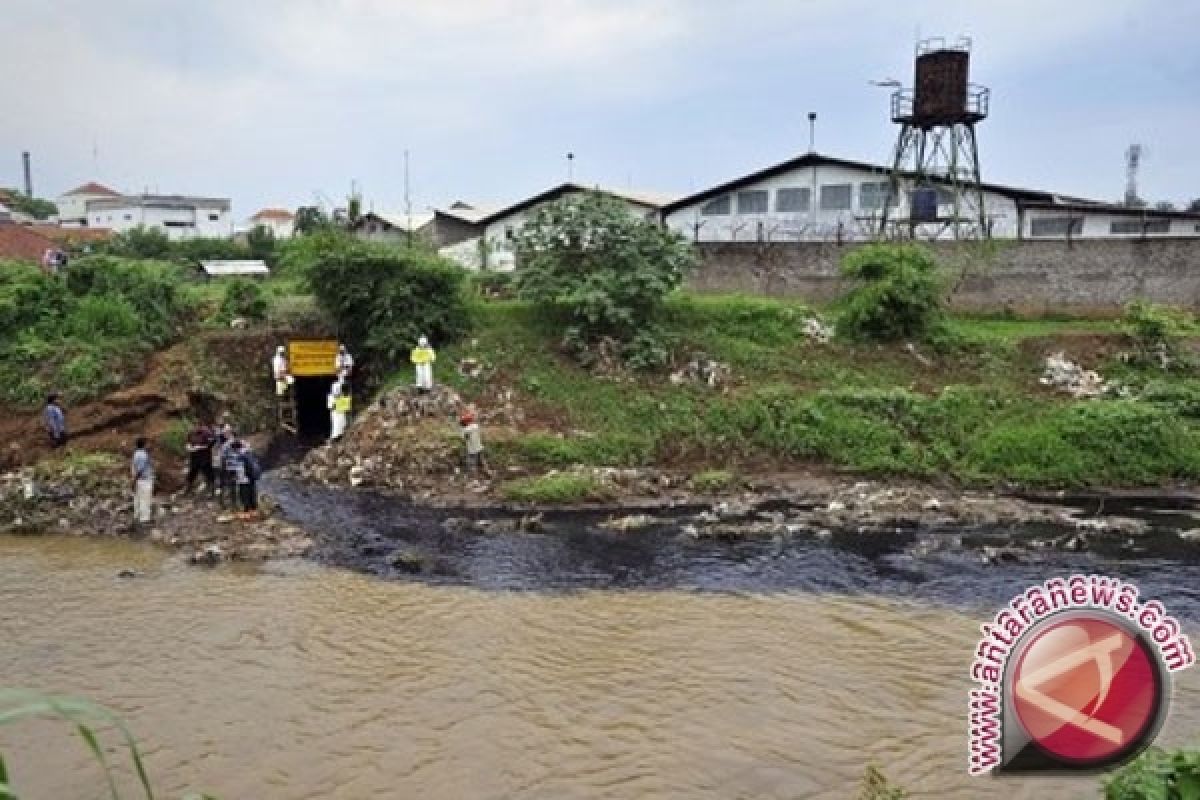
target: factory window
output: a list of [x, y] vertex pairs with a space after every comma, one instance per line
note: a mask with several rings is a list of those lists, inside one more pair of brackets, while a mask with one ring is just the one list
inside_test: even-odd
[[737, 192], [737, 208], [739, 214], [760, 214], [768, 212], [768, 192], [765, 190], [750, 190]]
[[1034, 237], [1057, 237], [1078, 236], [1082, 233], [1083, 223], [1083, 217], [1071, 217], [1062, 216], [1058, 217], [1046, 217], [1032, 219], [1030, 225], [1030, 235]]
[[[880, 210], [888, 200], [889, 192], [889, 182], [868, 182], [860, 184], [860, 207], [864, 210]], [[899, 193], [892, 195], [889, 203], [889, 207], [897, 207], [899, 203]]]
[[702, 206], [700, 213], [705, 216], [716, 216], [727, 215], [731, 213], [731, 200], [730, 196], [726, 195], [711, 200]]
[[1125, 220], [1113, 221], [1110, 226], [1110, 233], [1115, 234], [1137, 235], [1146, 234], [1165, 234], [1170, 232], [1170, 219], [1139, 220], [1135, 219], [1133, 220]]
[[811, 195], [811, 190], [807, 188], [782, 188], [776, 191], [776, 202], [775, 211], [780, 212], [806, 212], [810, 209]]
[[192, 227], [194, 226], [190, 223], [182, 221], [167, 220], [162, 223], [164, 227], [179, 228], [183, 228]]
[[214, 222], [219, 220], [219, 214], [214, 213], [210, 213], [208, 216], [209, 221], [214, 221]]
[[850, 210], [852, 206], [852, 184], [823, 185], [820, 190], [820, 210]]
[[132, 220], [132, 215], [130, 214], [124, 214], [123, 217], [126, 221], [128, 221]]

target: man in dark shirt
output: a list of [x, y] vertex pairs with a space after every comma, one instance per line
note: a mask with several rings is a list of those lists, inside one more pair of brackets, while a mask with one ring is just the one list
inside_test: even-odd
[[46, 405], [43, 414], [44, 425], [50, 438], [52, 447], [57, 448], [64, 446], [67, 440], [67, 432], [65, 414], [59, 402], [59, 396], [56, 392], [48, 396]]
[[193, 490], [196, 478], [200, 475], [204, 475], [206, 488], [211, 491], [215, 484], [212, 454], [215, 438], [211, 429], [206, 425], [197, 423], [187, 436], [186, 447], [189, 459], [189, 463], [186, 481], [186, 488], [189, 493]]

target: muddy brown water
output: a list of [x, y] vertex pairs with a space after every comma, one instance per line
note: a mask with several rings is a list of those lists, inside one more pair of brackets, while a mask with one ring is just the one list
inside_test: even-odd
[[[500, 590], [378, 577], [304, 563], [198, 570], [143, 544], [62, 537], [0, 539], [0, 682], [87, 696], [121, 711], [145, 744], [149, 767], [164, 798], [199, 789], [224, 798], [851, 798], [866, 762], [875, 761], [919, 798], [1068, 798], [1097, 796], [1095, 778], [978, 780], [965, 775], [966, 667], [987, 607], [975, 609], [885, 595], [831, 591], [697, 591], [662, 585], [649, 589]], [[99, 777], [81, 746], [58, 724], [38, 722], [0, 728], [0, 745], [25, 800], [100, 797]], [[1200, 670], [1180, 679], [1163, 741], [1180, 745], [1200, 733]], [[144, 573], [133, 580], [116, 577], [126, 567]]]

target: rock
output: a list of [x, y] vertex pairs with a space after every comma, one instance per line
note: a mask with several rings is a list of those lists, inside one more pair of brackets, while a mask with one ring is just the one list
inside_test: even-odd
[[215, 565], [224, 559], [225, 555], [221, 547], [215, 544], [207, 546], [203, 551], [193, 553], [189, 560], [191, 564], [196, 564]]
[[239, 330], [247, 328], [249, 324], [247, 319], [243, 317], [234, 317], [230, 322], [230, 328]]
[[1186, 541], [1193, 542], [1200, 542], [1200, 528], [1192, 529], [1179, 532], [1178, 536]]
[[523, 516], [517, 523], [517, 530], [521, 532], [536, 533], [544, 532], [545, 528], [543, 520], [544, 515], [541, 511], [537, 513]]
[[805, 320], [802, 330], [805, 336], [811, 340], [821, 343], [828, 343], [832, 338], [834, 334], [834, 327], [824, 324], [818, 317], [811, 317]]
[[127, 568], [122, 570], [118, 573], [117, 577], [121, 579], [130, 579], [144, 576], [142, 572]]
[[682, 526], [681, 531], [682, 534], [694, 539], [698, 539], [700, 535], [699, 529], [694, 525], [689, 523]]
[[389, 557], [388, 562], [394, 569], [410, 574], [419, 574], [423, 571], [425, 564], [425, 558], [419, 553], [413, 550], [405, 549], [396, 551]]
[[825, 510], [832, 513], [837, 513], [845, 511], [847, 507], [845, 503], [837, 500], [828, 502]]
[[1084, 535], [1080, 534], [1074, 534], [1060, 539], [1056, 541], [1056, 545], [1061, 549], [1073, 552], [1079, 552], [1087, 549], [1088, 542]]
[[600, 527], [610, 530], [621, 532], [625, 532], [642, 529], [653, 525], [657, 520], [653, 517], [643, 514], [638, 514], [610, 520], [600, 524]]
[[356, 488], [362, 485], [366, 481], [364, 467], [360, 465], [356, 465], [351, 467], [348, 473], [348, 480], [351, 486]]
[[931, 498], [922, 504], [922, 510], [928, 512], [933, 512], [940, 511], [942, 507], [941, 502], [935, 498]]
[[982, 557], [983, 563], [991, 565], [1010, 564], [1019, 563], [1020, 559], [1019, 553], [1015, 549], [1009, 548], [1000, 548], [985, 546], [982, 551]]

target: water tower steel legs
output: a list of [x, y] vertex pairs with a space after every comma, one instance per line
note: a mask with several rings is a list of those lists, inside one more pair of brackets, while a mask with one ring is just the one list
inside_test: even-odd
[[909, 238], [917, 238], [918, 229], [937, 223], [940, 229], [930, 238], [938, 238], [947, 230], [952, 230], [955, 239], [990, 238], [982, 185], [975, 125], [966, 123], [925, 129], [906, 123], [901, 128], [895, 149], [887, 199], [880, 218], [879, 238], [888, 238], [892, 204], [899, 201], [902, 189], [906, 184], [913, 187], [934, 186], [949, 195], [948, 201], [937, 204], [951, 206], [950, 216], [938, 219], [936, 223], [922, 222], [913, 218], [910, 196], [908, 227]]

